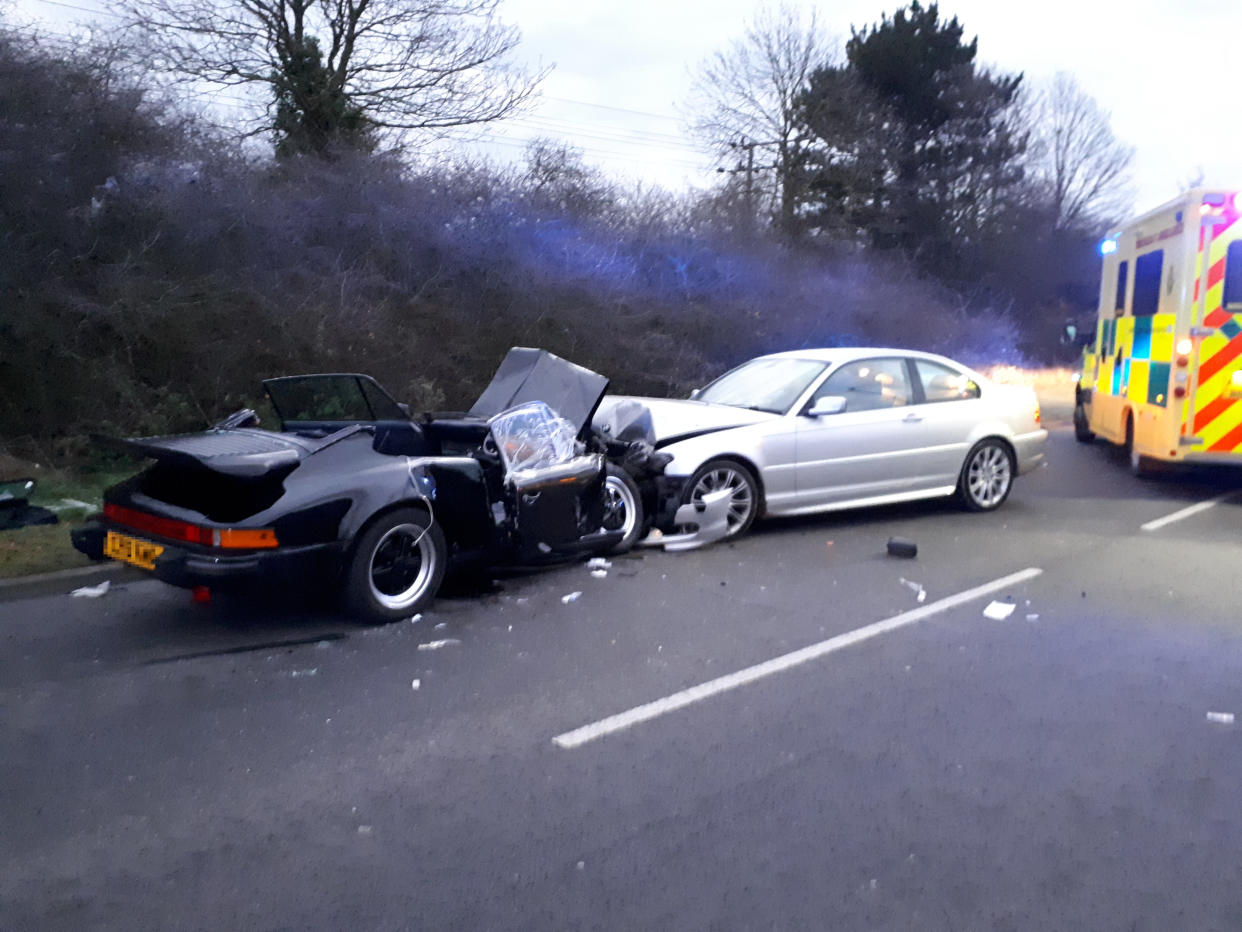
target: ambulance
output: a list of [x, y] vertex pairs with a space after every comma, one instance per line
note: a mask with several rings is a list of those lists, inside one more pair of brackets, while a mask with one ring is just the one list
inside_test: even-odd
[[1077, 440], [1090, 443], [1097, 435], [1125, 450], [1133, 473], [1142, 474], [1163, 463], [1242, 463], [1242, 192], [1196, 189], [1110, 233], [1100, 244], [1103, 266], [1095, 339], [1085, 346], [1082, 372], [1077, 386], [1074, 423]]

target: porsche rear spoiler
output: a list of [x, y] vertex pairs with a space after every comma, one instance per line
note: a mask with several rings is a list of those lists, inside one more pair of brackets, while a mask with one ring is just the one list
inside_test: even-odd
[[95, 435], [91, 438], [99, 443], [132, 455], [185, 466], [205, 468], [215, 472], [240, 478], [258, 478], [278, 474], [283, 477], [297, 467], [302, 460], [355, 433], [369, 429], [368, 425], [355, 425], [345, 427], [322, 439], [314, 440], [252, 428], [212, 430], [194, 434], [124, 439]]

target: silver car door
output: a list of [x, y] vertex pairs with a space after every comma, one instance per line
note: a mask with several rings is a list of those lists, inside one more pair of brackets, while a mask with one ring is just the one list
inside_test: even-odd
[[920, 403], [914, 408], [923, 418], [926, 445], [923, 456], [919, 457], [920, 482], [928, 488], [944, 487], [955, 484], [968, 450], [968, 438], [972, 429], [983, 416], [979, 385], [964, 372], [935, 361], [915, 358], [913, 362], [918, 382]]
[[848, 362], [833, 372], [813, 393], [807, 411], [820, 399], [838, 396], [847, 399], [844, 412], [819, 416], [803, 414], [797, 418], [797, 508], [803, 508], [842, 503], [910, 491], [918, 485], [918, 454], [924, 439], [922, 420], [913, 404], [913, 393], [904, 357], [886, 357]]

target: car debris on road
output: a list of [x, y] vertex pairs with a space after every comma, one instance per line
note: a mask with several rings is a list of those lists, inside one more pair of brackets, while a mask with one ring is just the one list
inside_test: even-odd
[[983, 615], [990, 619], [999, 621], [1008, 619], [1013, 613], [1017, 607], [1015, 603], [1010, 602], [992, 601], [987, 605], [983, 611]]

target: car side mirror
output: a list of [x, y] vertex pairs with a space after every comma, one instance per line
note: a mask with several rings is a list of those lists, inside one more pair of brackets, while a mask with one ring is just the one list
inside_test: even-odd
[[806, 411], [806, 415], [812, 417], [818, 417], [838, 414], [844, 412], [847, 408], [847, 398], [843, 396], [825, 396], [816, 400], [812, 406]]
[[399, 402], [398, 401], [397, 406], [407, 417], [411, 417], [411, 410], [408, 404]]
[[692, 390], [689, 396], [689, 400], [694, 400], [698, 399], [701, 394], [701, 389], [697, 389]]

